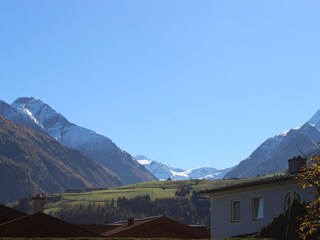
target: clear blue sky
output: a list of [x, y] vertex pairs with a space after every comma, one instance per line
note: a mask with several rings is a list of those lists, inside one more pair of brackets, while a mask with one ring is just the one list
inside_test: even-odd
[[1, 100], [10, 103], [20, 96], [32, 96], [45, 102], [76, 124], [93, 130], [110, 138], [121, 148], [133, 155], [143, 154], [153, 159], [179, 167], [187, 168], [201, 166], [224, 168], [234, 165], [245, 158], [267, 138], [287, 129], [301, 125], [311, 117], [320, 107], [320, 1], [270, 0], [213, 0], [163, 0], [145, 1], [123, 0], [78, 0], [30, 1], [2, 0], [0, 4], [0, 58]]

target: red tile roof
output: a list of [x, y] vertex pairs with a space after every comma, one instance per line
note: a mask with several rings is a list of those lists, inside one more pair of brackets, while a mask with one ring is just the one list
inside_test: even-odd
[[153, 217], [141, 219], [135, 219], [131, 225], [124, 222], [122, 226], [106, 232], [102, 235], [109, 237], [116, 237], [151, 238], [166, 238], [189, 239], [210, 239], [210, 233], [204, 228], [197, 228], [184, 224], [172, 219], [165, 216], [156, 216], [158, 217]]
[[22, 217], [27, 216], [27, 214], [11, 208], [7, 207], [3, 205], [0, 205], [0, 224], [6, 222]]
[[104, 233], [111, 230], [116, 228], [122, 226], [122, 224], [110, 223], [102, 223], [100, 224], [83, 224], [79, 225], [79, 226], [90, 230], [96, 232], [100, 233]]
[[61, 220], [51, 216], [41, 213], [35, 213], [37, 214], [29, 215], [25, 216], [2, 224], [0, 224], [0, 237], [30, 237], [34, 238], [49, 237], [53, 237], [57, 238], [64, 237], [104, 237], [100, 234], [83, 228]]

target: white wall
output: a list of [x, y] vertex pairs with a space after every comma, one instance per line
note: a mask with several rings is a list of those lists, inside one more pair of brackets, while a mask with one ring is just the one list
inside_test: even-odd
[[[264, 226], [268, 225], [274, 217], [277, 217], [280, 213], [284, 211], [284, 201], [285, 195], [289, 192], [294, 191], [298, 192], [303, 202], [304, 201], [310, 201], [314, 197], [310, 191], [311, 190], [303, 190], [298, 183], [291, 181], [283, 182], [264, 185], [262, 186], [248, 187], [220, 192], [210, 194], [211, 200], [211, 233], [212, 239], [239, 235], [257, 232]], [[262, 196], [264, 200], [264, 216], [263, 220], [252, 220], [252, 196]], [[233, 223], [231, 222], [230, 201], [238, 198], [241, 202], [241, 221]]]

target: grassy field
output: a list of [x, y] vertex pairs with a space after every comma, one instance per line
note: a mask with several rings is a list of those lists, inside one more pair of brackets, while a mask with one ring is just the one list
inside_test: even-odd
[[[116, 202], [117, 198], [122, 197], [129, 199], [139, 196], [149, 195], [152, 200], [164, 198], [175, 198], [175, 193], [182, 185], [186, 185], [190, 187], [190, 192], [195, 191], [197, 192], [205, 190], [212, 189], [228, 185], [250, 181], [251, 179], [238, 179], [234, 180], [197, 180], [175, 181], [160, 181], [134, 184], [111, 189], [89, 191], [78, 193], [70, 193], [54, 194], [47, 199], [47, 203], [45, 207], [45, 212], [48, 213], [52, 210], [54, 212], [63, 208], [64, 209], [76, 205], [87, 205], [93, 203], [103, 205], [107, 202], [114, 200]], [[271, 176], [265, 176], [262, 178], [269, 177]]]

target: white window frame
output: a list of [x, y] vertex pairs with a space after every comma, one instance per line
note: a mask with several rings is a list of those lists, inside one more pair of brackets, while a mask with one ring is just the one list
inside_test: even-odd
[[294, 199], [299, 201], [301, 203], [302, 201], [301, 196], [299, 192], [295, 190], [290, 191], [286, 192], [286, 193], [283, 198], [284, 210], [286, 210], [292, 203]]
[[[256, 221], [265, 219], [264, 218], [264, 211], [265, 207], [264, 204], [264, 200], [263, 196], [252, 196], [252, 220]], [[259, 205], [256, 205], [257, 202], [254, 200], [259, 200]], [[261, 208], [263, 209], [258, 209]]]
[[[241, 221], [241, 203], [240, 199], [234, 199], [230, 200], [230, 213], [231, 223], [237, 223]], [[238, 212], [239, 211], [238, 215], [239, 219], [236, 219], [235, 210], [235, 203], [239, 203], [239, 208]]]

